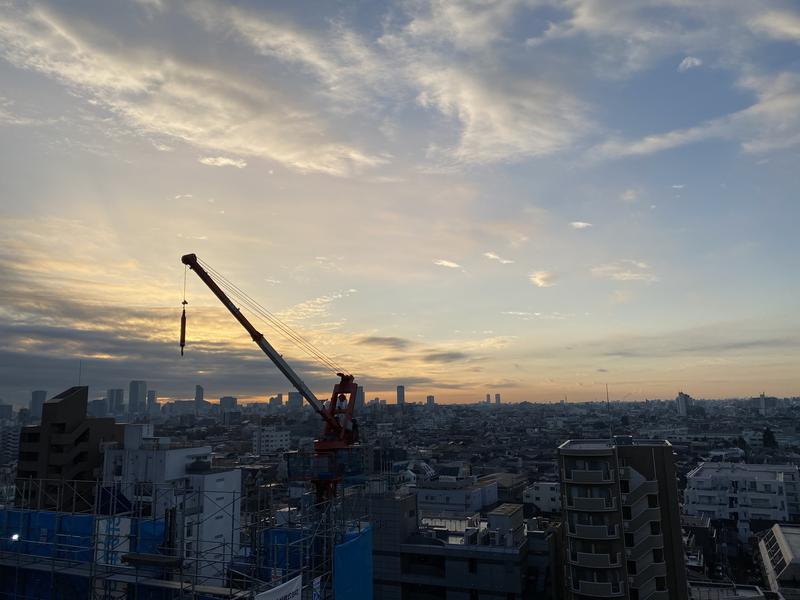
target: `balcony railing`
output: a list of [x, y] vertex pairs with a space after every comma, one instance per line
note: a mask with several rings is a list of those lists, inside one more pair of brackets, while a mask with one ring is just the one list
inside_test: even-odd
[[571, 552], [569, 555], [569, 561], [577, 566], [589, 568], [621, 568], [621, 553], [610, 554], [606, 553], [595, 553]]
[[609, 511], [617, 510], [616, 502], [614, 498], [602, 498], [580, 497], [567, 497], [567, 507], [574, 510], [582, 510], [594, 512]]
[[573, 583], [573, 591], [580, 594], [602, 598], [608, 598], [620, 596], [624, 595], [624, 587], [618, 582], [601, 582], [580, 581]]
[[658, 494], [658, 485], [657, 481], [644, 481], [639, 486], [629, 493], [622, 496], [622, 505], [631, 506], [649, 494]]
[[631, 578], [631, 586], [640, 590], [647, 582], [656, 577], [666, 576], [666, 564], [662, 562], [663, 563], [653, 563], [649, 565], [643, 570]]
[[614, 539], [618, 537], [618, 530], [616, 525], [586, 525], [576, 524], [569, 527], [568, 532], [570, 536], [586, 539], [603, 540], [610, 539]]
[[614, 482], [614, 475], [615, 473], [613, 469], [584, 470], [574, 469], [565, 471], [565, 481], [569, 483], [602, 484], [609, 484]]

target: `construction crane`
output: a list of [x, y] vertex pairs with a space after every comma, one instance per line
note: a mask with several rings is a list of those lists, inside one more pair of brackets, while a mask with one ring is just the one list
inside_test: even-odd
[[[318, 502], [332, 499], [336, 494], [337, 485], [343, 477], [355, 473], [363, 468], [363, 455], [358, 443], [358, 425], [354, 417], [354, 410], [358, 387], [352, 375], [341, 371], [335, 373], [341, 379], [334, 385], [331, 400], [322, 403], [284, 358], [265, 337], [245, 316], [222, 288], [224, 286], [251, 308], [259, 312], [301, 348], [330, 368], [334, 367], [335, 363], [298, 334], [251, 299], [238, 288], [192, 253], [182, 256], [182, 263], [193, 270], [248, 333], [252, 339], [322, 419], [323, 425], [321, 436], [314, 443], [314, 454], [310, 456], [292, 452], [287, 455], [291, 479], [308, 480], [314, 484]], [[185, 312], [186, 301], [184, 296], [184, 311], [181, 321], [181, 355], [185, 344], [186, 321]], [[208, 273], [213, 271], [219, 283]]]

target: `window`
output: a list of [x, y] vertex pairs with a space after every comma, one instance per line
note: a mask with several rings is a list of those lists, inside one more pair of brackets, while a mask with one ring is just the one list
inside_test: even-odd
[[625, 533], [624, 538], [626, 547], [633, 547], [634, 545], [634, 537], [632, 533]]
[[193, 524], [191, 521], [187, 521], [186, 524], [186, 530], [185, 537], [192, 537], [193, 535]]
[[623, 479], [621, 480], [620, 481], [620, 486], [621, 492], [626, 494], [630, 492], [630, 485], [629, 480]]
[[624, 520], [630, 520], [631, 518], [631, 508], [628, 506], [623, 506], [622, 509], [622, 515]]
[[654, 549], [653, 552], [653, 562], [656, 563], [662, 563], [664, 562], [664, 558], [663, 549]]
[[477, 573], [477, 560], [471, 557], [468, 561], [468, 569], [469, 573]]
[[627, 561], [627, 570], [629, 575], [636, 575], [637, 573], [637, 565], [635, 561]]
[[666, 581], [665, 577], [656, 577], [655, 579], [656, 587], [656, 591], [666, 591]]
[[659, 506], [658, 501], [658, 496], [654, 494], [651, 494], [647, 496], [648, 502], [648, 507], [651, 508], [656, 508]]
[[650, 527], [651, 535], [660, 535], [661, 531], [660, 527], [660, 523], [656, 521], [651, 521], [650, 523]]

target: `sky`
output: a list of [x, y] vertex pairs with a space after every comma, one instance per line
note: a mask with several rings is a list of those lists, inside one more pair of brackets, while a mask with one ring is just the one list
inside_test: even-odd
[[[163, 399], [192, 397], [195, 383], [205, 386], [207, 399], [229, 394], [256, 401], [290, 387], [194, 274], [186, 276], [188, 335], [186, 357], [178, 356], [178, 331], [185, 272], [179, 256], [192, 251], [363, 382], [367, 396], [394, 399], [394, 386], [405, 383], [407, 401], [473, 402], [499, 392], [507, 402], [603, 399], [606, 383], [616, 399], [673, 398], [680, 389], [697, 397], [800, 396], [800, 257], [798, 181], [800, 162], [800, 7], [794, 2], [743, 0], [595, 0], [228, 2], [166, 0], [38, 2], [0, 1], [0, 398], [22, 406], [35, 388], [55, 394], [78, 381], [90, 385], [91, 398], [141, 378]], [[337, 377], [259, 320], [255, 322], [320, 396], [327, 396]]]

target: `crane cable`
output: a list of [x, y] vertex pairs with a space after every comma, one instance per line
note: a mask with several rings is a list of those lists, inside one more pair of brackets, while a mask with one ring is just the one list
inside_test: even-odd
[[199, 263], [219, 280], [220, 286], [225, 288], [228, 293], [254, 312], [259, 319], [274, 330], [279, 332], [300, 349], [323, 366], [336, 373], [340, 372], [347, 374], [347, 372], [331, 358], [275, 315], [261, 305], [227, 278], [205, 262], [198, 259]]
[[277, 330], [305, 352], [320, 362], [325, 366], [334, 370], [342, 371], [341, 367], [331, 358], [298, 333], [251, 297], [223, 275], [205, 263], [200, 263], [222, 281], [227, 291], [256, 313], [265, 324]]

